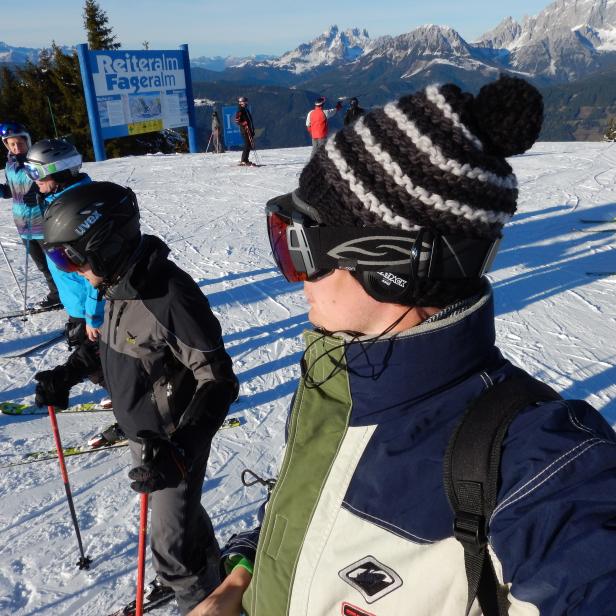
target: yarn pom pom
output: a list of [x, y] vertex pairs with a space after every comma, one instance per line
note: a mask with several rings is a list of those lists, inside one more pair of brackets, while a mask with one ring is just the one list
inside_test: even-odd
[[482, 87], [473, 103], [472, 112], [486, 153], [506, 157], [523, 153], [533, 145], [539, 135], [543, 120], [543, 103], [542, 96], [536, 88], [523, 79], [501, 76], [498, 80]]

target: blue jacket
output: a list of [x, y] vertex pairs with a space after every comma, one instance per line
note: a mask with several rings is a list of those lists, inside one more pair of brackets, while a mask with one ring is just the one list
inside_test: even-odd
[[[225, 548], [225, 556], [242, 555], [254, 562], [254, 574], [242, 604], [247, 616], [311, 614], [369, 614], [375, 616], [398, 614], [464, 616], [467, 588], [462, 547], [452, 535], [453, 514], [447, 502], [443, 481], [443, 457], [449, 440], [466, 407], [494, 383], [502, 381], [518, 370], [496, 349], [492, 298], [490, 292], [462, 313], [374, 342], [308, 333], [304, 371], [323, 384], [314, 388], [301, 378], [291, 411], [285, 457], [260, 530], [236, 535]], [[569, 614], [595, 616], [615, 614], [616, 598], [616, 435], [600, 414], [583, 401], [555, 401], [526, 408], [513, 420], [504, 443], [497, 505], [489, 524], [489, 543], [498, 579], [509, 587], [510, 613], [519, 616]], [[470, 615], [480, 614], [476, 601]]]
[[13, 199], [12, 210], [15, 224], [20, 237], [39, 240], [43, 239], [43, 214], [44, 208], [36, 201], [37, 189], [36, 184], [26, 175], [24, 164], [14, 154], [9, 154], [5, 170], [6, 184], [0, 185], [0, 197]]
[[[76, 273], [62, 271], [48, 258], [47, 263], [53, 279], [57, 286], [62, 303], [69, 316], [76, 318], [84, 318], [89, 326], [98, 328], [102, 325], [104, 316], [104, 300], [98, 300], [98, 291], [83, 277]], [[76, 182], [62, 191], [48, 195], [45, 199], [46, 208], [60, 195], [76, 186], [86, 184], [93, 180], [86, 174], [80, 174]]]

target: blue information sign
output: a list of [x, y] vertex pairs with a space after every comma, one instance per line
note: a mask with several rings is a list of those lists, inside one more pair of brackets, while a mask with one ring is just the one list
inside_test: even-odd
[[223, 106], [222, 108], [224, 140], [227, 147], [240, 146], [241, 148], [244, 144], [243, 138], [239, 126], [235, 121], [235, 116], [238, 109], [237, 104], [232, 106]]
[[195, 117], [187, 46], [182, 46], [180, 50], [117, 50], [89, 51], [86, 45], [78, 45], [78, 52], [95, 152], [97, 160], [104, 159], [104, 148], [101, 143], [107, 139], [162, 130], [168, 128], [189, 126], [190, 151], [197, 151], [194, 136]]

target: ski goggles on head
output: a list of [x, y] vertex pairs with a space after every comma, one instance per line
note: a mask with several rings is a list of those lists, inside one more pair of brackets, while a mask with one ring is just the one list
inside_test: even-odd
[[370, 271], [400, 273], [412, 279], [451, 280], [482, 277], [489, 270], [497, 251], [500, 240], [441, 235], [425, 226], [409, 231], [384, 227], [333, 227], [320, 225], [318, 221], [320, 217], [317, 209], [302, 201], [294, 192], [267, 201], [266, 208], [268, 235], [273, 255], [277, 265], [288, 282], [315, 281], [340, 268], [353, 272]]
[[51, 261], [61, 270], [65, 272], [78, 272], [81, 266], [85, 265], [87, 262], [87, 258], [72, 246], [68, 244], [61, 244], [57, 245], [45, 245], [44, 248], [46, 254]]
[[35, 161], [27, 160], [24, 164], [25, 171], [29, 178], [34, 181], [43, 179], [55, 173], [69, 169], [80, 169], [82, 162], [82, 158], [80, 154], [77, 154], [70, 157], [50, 163], [40, 163]]

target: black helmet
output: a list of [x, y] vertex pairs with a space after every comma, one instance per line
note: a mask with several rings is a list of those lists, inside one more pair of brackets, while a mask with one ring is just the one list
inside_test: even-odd
[[28, 152], [25, 164], [25, 171], [32, 180], [41, 180], [47, 177], [52, 177], [59, 181], [66, 179], [78, 174], [82, 164], [82, 156], [71, 143], [62, 139], [45, 139], [35, 143]]
[[350, 100], [350, 105], [352, 106], [356, 106], [358, 105], [358, 101], [357, 97], [352, 97]]
[[48, 255], [54, 260], [54, 247], [65, 249], [61, 251], [60, 258], [68, 258], [73, 264], [82, 265], [88, 263], [95, 274], [110, 283], [118, 275], [138, 246], [140, 238], [139, 211], [136, 197], [132, 190], [111, 182], [92, 182], [74, 187], [64, 192], [49, 206], [44, 215], [44, 237]]

